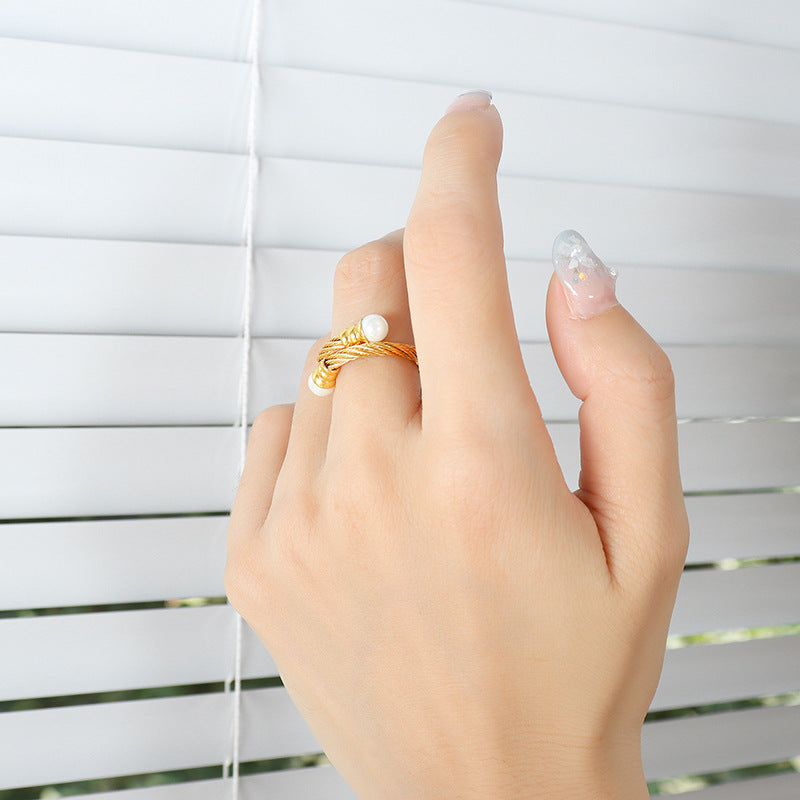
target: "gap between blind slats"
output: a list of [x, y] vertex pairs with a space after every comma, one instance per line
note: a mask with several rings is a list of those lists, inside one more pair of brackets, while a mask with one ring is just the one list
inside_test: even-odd
[[[0, 788], [32, 785], [216, 764], [220, 762], [231, 707], [225, 694], [216, 694], [0, 714], [0, 736], [6, 745], [0, 755]], [[735, 711], [644, 724], [642, 736], [645, 777], [650, 781], [683, 775], [722, 770], [750, 764], [779, 761], [796, 756], [800, 738], [800, 705]], [[319, 746], [284, 689], [278, 688], [243, 692], [242, 761], [320, 751]], [[270, 719], [272, 724], [264, 727], [263, 720]], [[42, 752], [49, 754], [43, 763]]]
[[[234, 634], [234, 615], [229, 605], [106, 612], [1, 619], [0, 628], [6, 656], [0, 663], [0, 701], [221, 682], [227, 679]], [[796, 666], [800, 659], [800, 635], [784, 636], [725, 644], [691, 646], [667, 650], [661, 682], [651, 707], [655, 710], [711, 703], [798, 691]], [[735, 571], [687, 572], [679, 590], [676, 615], [670, 629], [670, 635], [689, 635], [704, 632], [797, 623], [798, 618], [800, 566], [788, 563]], [[271, 657], [247, 625], [244, 630], [242, 679], [278, 675]], [[746, 592], [754, 592], [753, 608]]]
[[[637, 186], [789, 197], [800, 196], [800, 127], [534, 95], [514, 92], [495, 92], [507, 132], [500, 170], [503, 174]], [[249, 65], [0, 38], [0, 73], [19, 75], [14, 81], [0, 82], [0, 105], [6, 112], [0, 124], [2, 136], [239, 153], [245, 137]], [[453, 94], [452, 86], [270, 66], [263, 68], [257, 150], [261, 156], [418, 167], [427, 135]], [[350, 97], [347, 115], [340, 114], [342, 96]]]
[[[13, 138], [0, 138], [0, 216], [3, 234], [238, 244], [244, 203], [247, 161], [245, 156]], [[604, 259], [612, 263], [635, 263], [659, 266], [752, 267], [780, 265], [783, 270], [800, 270], [800, 248], [796, 247], [800, 200], [637, 188], [502, 176], [497, 185], [504, 212], [505, 246], [509, 258], [549, 259], [553, 237], [566, 226], [581, 230]], [[406, 219], [418, 185], [418, 169], [267, 158], [261, 162], [256, 245], [344, 250], [393, 230]]]
[[[241, 778], [242, 790], [254, 796], [268, 797], [272, 800], [295, 800], [298, 796], [306, 800], [356, 800], [355, 796], [331, 766], [312, 769], [294, 770]], [[695, 792], [690, 795], [690, 800], [752, 800], [756, 798], [768, 798], [772, 800], [795, 800], [800, 794], [800, 773], [791, 773], [773, 776], [728, 782]], [[185, 784], [174, 784], [143, 789], [125, 790], [124, 796], [114, 792], [72, 796], [72, 800], [219, 800], [226, 788], [220, 779]]]
[[[0, 429], [0, 508], [5, 519], [133, 514], [185, 513], [230, 510], [235, 492], [238, 432], [234, 427], [188, 427], [56, 428]], [[797, 486], [800, 445], [800, 422], [753, 421], [742, 424], [698, 422], [678, 426], [683, 486], [686, 491], [742, 490]], [[568, 486], [576, 487], [578, 471], [578, 424], [555, 422], [547, 427]], [[121, 462], [119, 453], [127, 454]]]
[[800, 7], [792, 0], [724, 0], [724, 2], [698, 3], [694, 0], [672, 0], [668, 3], [643, 3], [639, 0], [605, 0], [601, 5], [594, 0], [459, 0], [493, 6], [516, 7], [530, 11], [549, 13], [582, 19], [589, 19], [606, 22], [723, 39], [727, 40], [793, 48], [800, 48]]
[[[227, 516], [202, 517], [44, 522], [0, 525], [0, 550], [5, 556], [0, 562], [0, 610], [143, 602], [190, 597], [220, 597], [225, 594], [222, 574], [226, 551]], [[770, 493], [687, 497], [686, 502], [691, 532], [687, 564], [716, 562], [733, 558], [774, 558], [800, 555], [800, 493]]]
[[[358, 798], [331, 765], [316, 767], [284, 770], [256, 775], [240, 776], [240, 786], [244, 797], [268, 800], [358, 800]], [[115, 792], [105, 792], [86, 795], [71, 795], [69, 800], [220, 800], [230, 791], [229, 784], [220, 779], [211, 779], [182, 784], [175, 784], [137, 789], [125, 789], [122, 794]]]
[[[236, 391], [240, 369], [240, 341], [234, 338], [17, 334], [0, 334], [0, 374], [18, 376], [0, 395], [0, 418], [5, 426], [132, 425], [229, 424], [236, 416]], [[800, 417], [800, 347], [672, 346], [666, 348], [675, 375], [678, 418]], [[250, 383], [249, 424], [264, 407], [295, 401], [301, 383], [303, 363], [313, 339], [254, 339], [252, 349], [253, 376]], [[577, 420], [579, 403], [566, 386], [547, 343], [521, 343], [521, 352], [545, 421]], [[52, 404], [52, 387], [58, 387], [59, 404]]]
[[[733, 781], [699, 790], [687, 796], [688, 800], [753, 800], [757, 798], [767, 800], [796, 800], [800, 795], [800, 774], [793, 772], [787, 774]], [[166, 796], [163, 800], [172, 800]], [[149, 797], [141, 800], [151, 800]]]
[[[0, 299], [0, 324], [4, 331], [134, 334], [237, 335], [242, 301], [242, 256], [240, 247], [15, 236], [0, 236], [0, 261], [8, 267]], [[666, 344], [698, 344], [800, 345], [796, 297], [800, 295], [800, 273], [691, 268], [686, 270], [616, 263], [621, 274], [616, 287], [621, 301], [659, 342]], [[262, 248], [255, 253], [253, 336], [294, 337], [321, 336], [330, 322], [333, 270], [343, 251], [298, 249]], [[552, 269], [550, 261], [507, 260], [518, 335], [524, 341], [545, 341], [544, 301]], [[686, 297], [702, 298], [702, 303], [686, 303]], [[45, 319], [39, 312], [42, 307], [49, 309]]]

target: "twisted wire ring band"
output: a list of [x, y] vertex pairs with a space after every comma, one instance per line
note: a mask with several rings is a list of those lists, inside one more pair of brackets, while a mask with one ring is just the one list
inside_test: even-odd
[[343, 365], [357, 358], [378, 355], [393, 355], [405, 358], [417, 363], [416, 348], [412, 345], [382, 341], [388, 333], [388, 324], [383, 316], [376, 314], [368, 314], [360, 322], [344, 330], [337, 336], [325, 343], [318, 354], [318, 365], [307, 381], [312, 392], [321, 396], [329, 394], [333, 391], [338, 373]]

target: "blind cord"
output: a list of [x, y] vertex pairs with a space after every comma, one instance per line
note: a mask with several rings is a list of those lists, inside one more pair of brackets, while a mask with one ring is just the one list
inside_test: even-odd
[[[250, 60], [250, 88], [247, 139], [248, 162], [247, 192], [244, 219], [245, 259], [244, 272], [245, 278], [241, 326], [242, 348], [242, 362], [239, 386], [239, 416], [240, 446], [239, 479], [242, 475], [246, 458], [250, 367], [252, 305], [252, 287], [255, 264], [254, 235], [259, 160], [256, 151], [256, 128], [259, 106], [260, 73], [259, 69], [260, 15], [261, 0], [253, 0], [252, 14], [248, 49]], [[223, 777], [227, 778], [231, 766], [231, 800], [238, 800], [239, 790], [239, 767], [241, 720], [241, 678], [243, 623], [242, 617], [235, 611], [235, 642], [233, 690], [232, 753], [223, 766]], [[226, 692], [230, 685], [230, 677], [226, 683]]]

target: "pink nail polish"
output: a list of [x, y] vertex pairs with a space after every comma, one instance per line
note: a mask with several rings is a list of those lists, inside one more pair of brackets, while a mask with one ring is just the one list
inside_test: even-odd
[[481, 89], [476, 89], [458, 95], [445, 111], [445, 114], [458, 110], [485, 110], [490, 106], [493, 95], [490, 91]]
[[565, 230], [557, 236], [554, 242], [552, 254], [554, 269], [563, 286], [568, 303], [575, 317], [588, 319], [618, 304], [615, 294], [615, 284], [618, 273], [612, 268], [608, 267], [596, 256], [582, 236], [574, 230]]

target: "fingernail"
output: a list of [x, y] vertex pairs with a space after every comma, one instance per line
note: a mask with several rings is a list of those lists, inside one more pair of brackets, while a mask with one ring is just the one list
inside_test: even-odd
[[615, 294], [615, 284], [618, 273], [612, 268], [608, 267], [596, 256], [583, 237], [575, 230], [565, 230], [557, 236], [554, 242], [552, 254], [554, 269], [563, 286], [568, 303], [575, 317], [588, 319], [618, 304]]
[[493, 95], [491, 91], [480, 89], [475, 89], [458, 95], [445, 111], [445, 115], [456, 110], [486, 110], [491, 103]]

